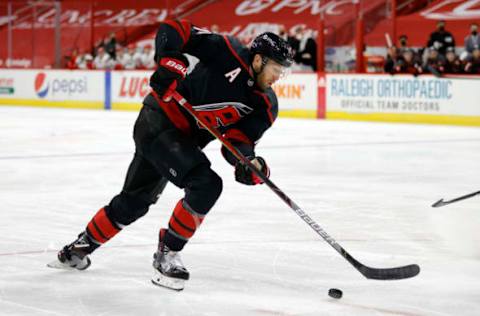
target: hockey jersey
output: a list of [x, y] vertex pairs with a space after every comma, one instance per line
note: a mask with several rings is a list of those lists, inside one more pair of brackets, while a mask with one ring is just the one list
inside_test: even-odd
[[[256, 143], [273, 123], [278, 115], [278, 105], [276, 95], [270, 87], [265, 92], [259, 88], [249, 71], [250, 59], [250, 51], [237, 40], [229, 36], [224, 36], [193, 26], [187, 21], [165, 21], [160, 27], [155, 38], [155, 60], [158, 61], [163, 51], [176, 51], [197, 57], [199, 61], [191, 73], [177, 86], [177, 91], [185, 97], [198, 113], [235, 145], [245, 156], [255, 156], [254, 149]], [[171, 103], [157, 102], [174, 124], [195, 139], [200, 147], [206, 146], [214, 137], [201, 127], [180, 105]], [[222, 147], [222, 152], [230, 163], [235, 163], [235, 159]], [[150, 79], [155, 81], [155, 73]]]

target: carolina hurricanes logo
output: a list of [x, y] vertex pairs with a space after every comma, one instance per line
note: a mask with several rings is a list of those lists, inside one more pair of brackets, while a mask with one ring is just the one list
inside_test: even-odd
[[35, 78], [34, 87], [36, 93], [40, 98], [44, 98], [48, 93], [49, 88], [49, 84], [47, 80], [46, 79], [46, 74], [42, 72], [40, 74], [39, 72]]
[[[252, 112], [253, 109], [244, 104], [235, 102], [224, 102], [220, 103], [201, 105], [193, 106], [197, 113], [207, 121], [214, 127], [227, 126], [232, 124], [236, 122], [246, 115]], [[198, 126], [202, 128], [199, 124]]]

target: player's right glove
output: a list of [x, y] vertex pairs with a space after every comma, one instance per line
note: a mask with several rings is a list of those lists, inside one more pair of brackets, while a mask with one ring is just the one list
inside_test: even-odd
[[[235, 178], [237, 182], [248, 185], [254, 185], [263, 183], [262, 179], [260, 178], [252, 171], [246, 166], [239, 162], [237, 162], [235, 166]], [[270, 176], [270, 170], [265, 161], [262, 157], [256, 157], [250, 160], [267, 178]]]
[[151, 77], [150, 81], [150, 85], [159, 96], [159, 97], [165, 101], [169, 101], [171, 97], [170, 95], [176, 88], [178, 83], [184, 79], [187, 73], [187, 70], [189, 63], [186, 57], [182, 53], [174, 51], [170, 52], [166, 51], [161, 55], [158, 61], [158, 67]]

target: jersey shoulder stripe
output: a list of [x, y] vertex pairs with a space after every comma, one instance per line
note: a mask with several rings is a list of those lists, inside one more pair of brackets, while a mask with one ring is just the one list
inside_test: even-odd
[[265, 103], [266, 108], [269, 119], [271, 124], [274, 122], [278, 115], [278, 102], [275, 94], [273, 90], [274, 89], [269, 88], [264, 92], [263, 93], [257, 90], [253, 91], [259, 96], [260, 96]]
[[247, 65], [247, 61], [242, 59], [239, 54], [237, 50], [240, 47], [236, 47], [238, 43], [236, 43], [226, 36], [223, 36], [224, 39], [227, 46], [232, 54], [239, 62], [245, 70], [249, 73], [249, 68]]

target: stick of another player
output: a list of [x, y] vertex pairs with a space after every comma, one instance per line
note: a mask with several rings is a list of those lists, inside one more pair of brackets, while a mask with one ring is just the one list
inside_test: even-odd
[[393, 45], [390, 35], [387, 33], [385, 33], [385, 38], [387, 46], [387, 48], [391, 48]]
[[432, 207], [439, 207], [453, 203], [459, 201], [473, 197], [479, 194], [480, 194], [480, 191], [477, 191], [457, 198], [447, 201], [445, 201], [442, 199], [439, 200], [433, 204], [432, 203]]
[[364, 276], [369, 279], [384, 280], [390, 280], [410, 278], [416, 276], [420, 271], [420, 267], [415, 264], [400, 267], [390, 268], [375, 268], [369, 267], [361, 263], [354, 258], [309, 216], [264, 174], [259, 170], [225, 138], [203, 118], [196, 113], [192, 106], [175, 90], [172, 94], [173, 99], [190, 113], [203, 127], [220, 141], [225, 148], [231, 152], [239, 161], [250, 169], [300, 217], [304, 221], [319, 235], [352, 265]]

